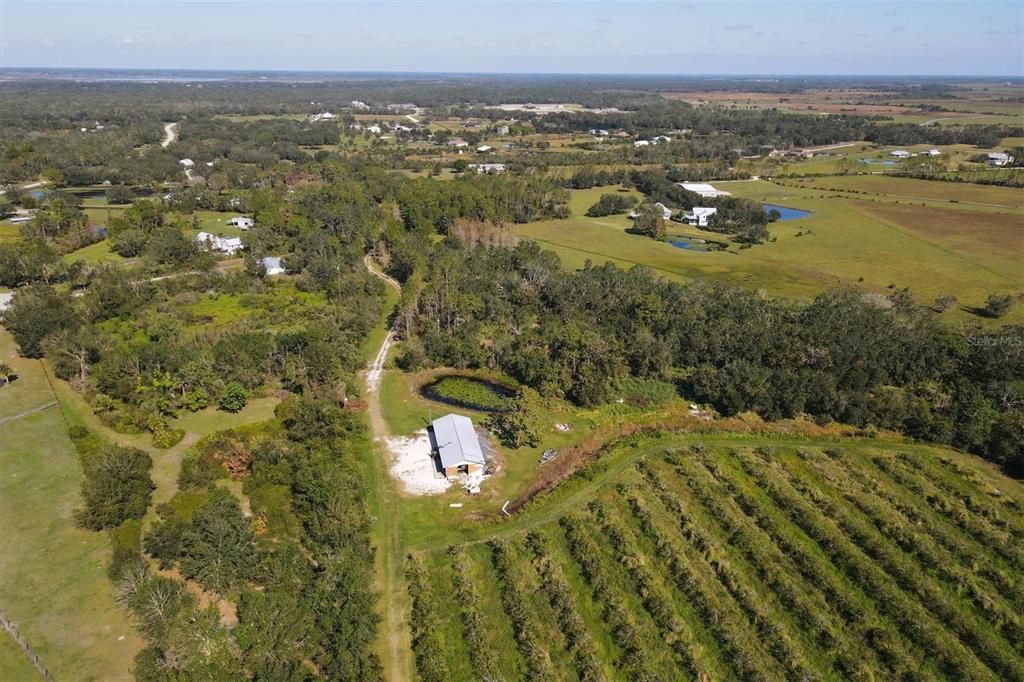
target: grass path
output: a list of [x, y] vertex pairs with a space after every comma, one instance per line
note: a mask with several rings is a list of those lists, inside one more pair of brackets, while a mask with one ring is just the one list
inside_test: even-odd
[[[380, 604], [383, 627], [379, 647], [386, 678], [398, 682], [413, 679], [409, 622], [410, 609], [403, 572], [404, 560], [404, 546], [400, 505], [393, 503], [398, 495], [388, 469], [389, 456], [386, 450], [385, 440], [389, 433], [380, 403], [379, 390], [380, 379], [393, 337], [393, 330], [386, 329], [378, 349], [369, 348], [367, 369], [364, 374], [369, 427], [373, 442], [368, 471], [370, 482], [369, 506], [375, 522], [371, 533], [379, 566], [376, 576], [376, 587], [381, 597]], [[382, 279], [396, 292], [400, 291], [400, 284], [378, 269], [368, 255], [364, 260], [366, 268], [373, 274]]]

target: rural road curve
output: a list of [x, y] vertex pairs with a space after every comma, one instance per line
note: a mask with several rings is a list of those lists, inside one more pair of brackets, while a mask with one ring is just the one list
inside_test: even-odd
[[165, 139], [161, 143], [161, 147], [164, 148], [168, 147], [176, 138], [176, 130], [177, 122], [167, 123], [164, 128], [165, 134]]

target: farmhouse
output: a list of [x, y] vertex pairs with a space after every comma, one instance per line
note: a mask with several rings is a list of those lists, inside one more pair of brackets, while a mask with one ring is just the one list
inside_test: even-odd
[[235, 237], [221, 237], [205, 232], [199, 232], [194, 239], [195, 243], [209, 250], [219, 252], [228, 255], [233, 255], [243, 248], [242, 239]]
[[911, 153], [904, 150], [895, 150], [890, 152], [890, 155], [894, 157], [903, 159], [911, 157]]
[[381, 126], [375, 124], [370, 126], [366, 127], [366, 131], [372, 134], [380, 135], [382, 132]]
[[717, 213], [717, 208], [711, 207], [694, 207], [691, 211], [684, 214], [684, 219], [687, 224], [702, 227], [707, 226], [710, 218]]
[[432, 449], [439, 458], [442, 470], [449, 480], [456, 479], [461, 474], [481, 476], [483, 472], [485, 461], [480, 443], [471, 420], [463, 415], [450, 414], [433, 421], [428, 431]]
[[488, 153], [494, 151], [494, 147], [484, 144], [486, 145], [481, 145], [476, 148], [477, 153]]
[[337, 119], [337, 116], [335, 114], [328, 112], [323, 112], [321, 113], [309, 115], [310, 122], [314, 123], [322, 121], [332, 121]]
[[446, 144], [449, 146], [457, 148], [463, 148], [468, 147], [468, 142], [460, 138], [454, 138], [449, 140]]
[[230, 218], [226, 224], [236, 227], [241, 230], [250, 230], [254, 225], [254, 221], [252, 218], [241, 216], [237, 216]]
[[987, 154], [987, 161], [990, 165], [997, 166], [1006, 166], [1014, 160], [1014, 157], [1004, 152], [992, 152]]
[[676, 184], [680, 186], [684, 189], [698, 194], [706, 198], [725, 196], [731, 196], [731, 193], [723, 190], [719, 190], [715, 188], [710, 184], [704, 183], [695, 183], [681, 182]]

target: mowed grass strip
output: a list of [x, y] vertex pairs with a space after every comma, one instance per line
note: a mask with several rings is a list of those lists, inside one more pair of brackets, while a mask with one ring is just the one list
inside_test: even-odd
[[127, 613], [115, 604], [114, 589], [105, 572], [111, 550], [107, 535], [76, 528], [71, 514], [80, 505], [79, 488], [82, 474], [77, 455], [67, 434], [60, 410], [55, 408], [0, 425], [0, 526], [3, 530], [3, 550], [0, 554], [0, 607], [14, 622], [56, 680], [131, 680], [129, 669], [143, 643], [134, 630]]

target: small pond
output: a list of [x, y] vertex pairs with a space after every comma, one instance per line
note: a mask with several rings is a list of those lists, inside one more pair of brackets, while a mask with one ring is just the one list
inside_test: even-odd
[[444, 375], [433, 380], [422, 386], [419, 391], [422, 396], [428, 399], [448, 405], [486, 412], [493, 412], [506, 410], [509, 399], [515, 394], [515, 390], [500, 383], [470, 376], [460, 375]]
[[676, 248], [697, 252], [707, 252], [712, 250], [706, 240], [693, 238], [677, 237], [668, 241], [669, 244]]
[[809, 211], [771, 204], [762, 204], [762, 207], [765, 213], [769, 213], [773, 210], [778, 211], [780, 215], [779, 220], [784, 221], [789, 220], [793, 220], [805, 217], [812, 213]]

